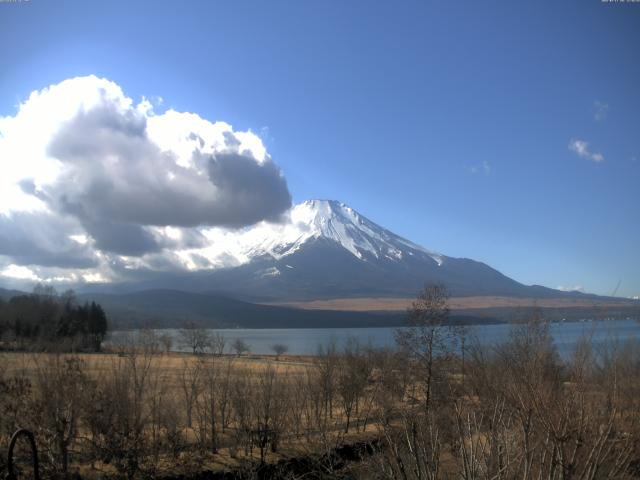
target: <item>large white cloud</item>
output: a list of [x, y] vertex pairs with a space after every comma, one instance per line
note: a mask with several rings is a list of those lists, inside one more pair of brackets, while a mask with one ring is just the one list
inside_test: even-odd
[[[42, 269], [81, 268], [87, 278], [102, 278], [115, 271], [114, 265], [134, 266], [144, 262], [181, 267], [179, 250], [203, 247], [208, 240], [200, 231], [206, 227], [238, 228], [264, 220], [276, 220], [290, 207], [291, 199], [284, 176], [268, 154], [259, 137], [251, 132], [236, 132], [228, 123], [208, 121], [195, 114], [173, 111], [155, 113], [151, 104], [144, 99], [136, 105], [115, 82], [93, 76], [70, 79], [31, 94], [13, 116], [0, 117], [0, 259], [4, 265], [30, 266], [44, 279]], [[5, 272], [25, 272], [7, 266]]]

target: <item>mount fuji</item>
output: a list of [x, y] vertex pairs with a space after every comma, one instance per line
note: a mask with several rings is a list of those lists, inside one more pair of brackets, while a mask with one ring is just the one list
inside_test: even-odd
[[293, 207], [286, 222], [279, 224], [263, 223], [239, 232], [212, 235], [212, 248], [206, 253], [210, 267], [179, 274], [163, 274], [136, 284], [135, 289], [168, 288], [196, 292], [221, 292], [239, 298], [261, 301], [290, 301], [358, 297], [413, 297], [427, 282], [443, 283], [453, 296], [497, 296], [541, 298], [564, 298], [584, 295], [577, 292], [564, 292], [539, 286], [525, 286], [483, 263], [465, 258], [453, 258], [427, 249], [397, 235], [373, 222], [345, 204], [331, 200], [309, 200]]

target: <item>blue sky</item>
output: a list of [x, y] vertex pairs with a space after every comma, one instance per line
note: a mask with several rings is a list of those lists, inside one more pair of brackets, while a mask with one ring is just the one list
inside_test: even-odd
[[228, 121], [236, 129], [258, 132], [286, 178], [295, 203], [310, 198], [339, 199], [396, 233], [443, 254], [479, 259], [524, 283], [583, 288], [591, 292], [610, 295], [620, 279], [619, 295], [640, 296], [640, 3], [603, 3], [598, 0], [518, 2], [358, 2], [243, 2], [88, 2], [34, 0], [0, 4], [0, 115], [13, 115], [30, 92], [75, 76], [93, 74], [113, 80], [133, 99], [163, 97], [163, 108], [195, 112], [208, 119]]

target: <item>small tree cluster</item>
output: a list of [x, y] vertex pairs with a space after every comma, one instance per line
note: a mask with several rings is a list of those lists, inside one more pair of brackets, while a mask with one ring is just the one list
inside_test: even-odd
[[20, 348], [43, 346], [49, 344], [54, 344], [59, 348], [98, 351], [107, 332], [108, 322], [103, 308], [95, 302], [79, 304], [73, 291], [69, 290], [60, 295], [51, 287], [44, 287], [38, 284], [31, 295], [14, 296], [6, 302], [0, 303], [0, 331], [5, 344], [18, 346]]

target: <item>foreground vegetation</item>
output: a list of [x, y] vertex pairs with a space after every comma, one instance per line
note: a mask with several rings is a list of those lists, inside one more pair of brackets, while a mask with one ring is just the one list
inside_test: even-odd
[[[334, 345], [322, 346], [314, 358], [224, 355], [224, 338], [195, 349], [195, 355], [166, 354], [162, 340], [149, 332], [109, 353], [93, 355], [4, 353], [0, 359], [0, 451], [5, 449], [9, 434], [20, 426], [35, 432], [47, 478], [79, 473], [84, 478], [155, 478], [171, 475], [192, 475], [207, 470], [236, 472], [237, 478], [264, 478], [265, 466], [284, 458], [307, 458], [303, 474], [295, 469], [269, 470], [271, 478], [484, 479], [574, 479], [637, 478], [640, 474], [640, 345], [614, 342], [596, 350], [586, 338], [568, 361], [559, 359], [545, 322], [535, 316], [515, 326], [508, 341], [496, 347], [482, 347], [460, 329], [446, 326], [446, 297], [437, 289], [427, 289], [410, 310], [411, 328], [398, 331], [396, 349], [372, 349], [350, 339], [340, 350]], [[362, 456], [349, 463], [335, 453], [342, 444], [367, 443]], [[185, 338], [195, 338], [197, 331], [185, 332]]]

